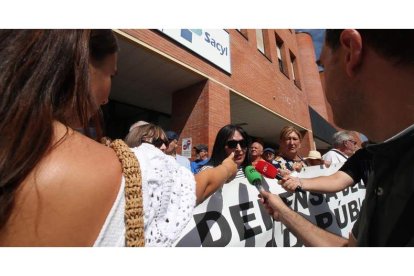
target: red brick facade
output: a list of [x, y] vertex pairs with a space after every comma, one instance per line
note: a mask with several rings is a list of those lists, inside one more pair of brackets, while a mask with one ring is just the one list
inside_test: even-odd
[[[231, 29], [227, 30], [230, 36], [231, 74], [228, 74], [157, 31], [151, 30], [121, 30], [123, 32], [162, 54], [173, 61], [182, 63], [189, 69], [205, 76], [206, 80], [185, 89], [174, 92], [172, 103], [172, 129], [181, 132], [181, 138], [192, 137], [193, 145], [201, 143], [208, 144], [211, 151], [217, 131], [226, 124], [231, 123], [230, 111], [230, 93], [240, 94], [254, 102], [293, 122], [302, 129], [305, 137], [300, 154], [305, 155], [313, 146], [313, 140], [312, 133], [305, 130], [312, 130], [308, 106], [313, 106], [322, 116], [331, 121], [331, 111], [326, 109], [326, 102], [315, 61], [313, 45], [309, 34], [297, 34], [292, 30], [263, 30], [263, 37], [265, 50], [264, 54], [258, 50], [256, 40], [256, 30], [251, 29], [239, 31]], [[283, 63], [285, 68], [285, 75], [279, 68], [276, 40], [283, 41], [282, 52]], [[293, 76], [291, 58], [295, 58], [296, 62], [295, 83]]]

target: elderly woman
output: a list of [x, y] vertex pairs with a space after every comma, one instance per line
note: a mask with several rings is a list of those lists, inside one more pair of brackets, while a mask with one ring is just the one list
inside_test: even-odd
[[140, 146], [143, 143], [148, 143], [153, 145], [164, 153], [167, 148], [169, 144], [169, 141], [165, 133], [162, 128], [156, 125], [149, 123], [132, 128], [125, 138], [125, 143], [131, 148]]
[[298, 151], [301, 145], [302, 137], [301, 133], [295, 128], [291, 126], [286, 126], [281, 130], [280, 134], [279, 145], [280, 145], [279, 152], [275, 159], [276, 163], [275, 166], [279, 168], [282, 175], [288, 174], [294, 171], [300, 172], [303, 166], [306, 166], [306, 164], [302, 157], [299, 156]]

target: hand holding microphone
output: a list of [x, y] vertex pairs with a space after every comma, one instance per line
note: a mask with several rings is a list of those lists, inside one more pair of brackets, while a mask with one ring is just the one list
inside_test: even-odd
[[282, 187], [286, 190], [291, 192], [300, 191], [304, 192], [303, 184], [300, 178], [291, 176], [287, 176], [284, 180], [282, 184]]
[[[271, 164], [265, 161], [261, 160], [259, 161], [258, 161], [255, 167], [256, 170], [263, 175], [268, 178], [282, 180], [286, 182], [286, 178], [285, 180], [280, 174], [278, 169]], [[298, 185], [295, 189], [295, 191], [304, 192], [301, 187], [301, 185]]]

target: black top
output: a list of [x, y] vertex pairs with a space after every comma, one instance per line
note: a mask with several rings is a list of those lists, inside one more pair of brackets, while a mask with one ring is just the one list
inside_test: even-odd
[[414, 224], [413, 220], [414, 214], [414, 124], [402, 133], [388, 141], [376, 145], [368, 146], [367, 150], [372, 156], [372, 171], [368, 179], [366, 195], [359, 217], [356, 224], [356, 229], [352, 231], [357, 240], [359, 246], [414, 246]]
[[355, 184], [363, 180], [364, 184], [368, 184], [368, 178], [372, 170], [372, 155], [366, 148], [362, 148], [355, 152], [344, 164], [339, 170], [344, 172], [350, 176], [353, 180]]

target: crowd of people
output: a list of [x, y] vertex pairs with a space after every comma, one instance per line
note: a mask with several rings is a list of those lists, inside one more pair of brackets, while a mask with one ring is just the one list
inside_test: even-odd
[[[228, 141], [232, 140], [230, 136], [235, 134], [244, 136], [242, 144], [232, 144], [229, 141], [225, 146], [221, 145], [219, 151], [213, 149], [213, 154], [212, 159], [209, 157], [208, 146], [204, 144], [199, 144], [193, 147], [196, 156], [193, 162], [185, 157], [177, 154], [179, 135], [173, 131], [166, 131], [164, 132], [162, 128], [151, 123], [147, 123], [140, 127], [135, 123], [128, 134], [125, 138], [125, 142], [131, 147], [137, 147], [143, 142], [148, 142], [148, 137], [154, 137], [152, 144], [166, 154], [174, 157], [178, 163], [195, 174], [215, 164], [213, 160], [217, 159], [218, 152], [225, 153], [225, 149], [235, 149], [237, 159], [240, 153], [244, 153], [240, 157], [244, 161], [244, 166], [249, 165], [255, 166], [260, 161], [265, 161], [271, 164], [277, 168], [281, 175], [289, 175], [293, 172], [300, 172], [303, 167], [312, 166], [323, 166], [328, 167], [334, 163], [343, 163], [359, 149], [355, 137], [356, 134], [349, 131], [339, 131], [333, 135], [333, 148], [322, 156], [320, 152], [316, 150], [310, 150], [306, 157], [301, 157], [298, 152], [301, 147], [302, 137], [298, 129], [292, 126], [286, 126], [281, 130], [279, 142], [280, 146], [278, 151], [270, 147], [264, 148], [264, 144], [260, 141], [256, 141], [252, 142], [250, 138], [243, 128], [232, 125], [228, 125], [219, 130], [215, 141]], [[230, 131], [228, 135], [219, 134], [227, 128], [235, 128], [234, 131]], [[243, 170], [239, 163], [239, 172]], [[224, 159], [220, 156], [219, 163]], [[144, 132], [146, 138], [143, 139]]]
[[[367, 184], [367, 193], [361, 213], [348, 239], [340, 237], [319, 228], [287, 206], [279, 196], [266, 191], [260, 191], [261, 202], [272, 216], [287, 226], [305, 245], [312, 246], [399, 246], [414, 245], [414, 229], [410, 221], [414, 206], [412, 191], [413, 123], [412, 73], [414, 58], [411, 49], [414, 43], [413, 30], [327, 30], [325, 43], [320, 62], [325, 68], [327, 97], [334, 110], [334, 118], [338, 126], [362, 132], [377, 143], [358, 150], [357, 142], [351, 132], [341, 131], [334, 135], [334, 148], [322, 156], [318, 151], [313, 150], [305, 157], [300, 156], [299, 151], [303, 136], [294, 126], [286, 126], [280, 131], [279, 149], [267, 148], [259, 141], [252, 142], [247, 132], [241, 126], [229, 124], [219, 130], [210, 156], [206, 145], [201, 144], [194, 147], [196, 159], [192, 162], [177, 153], [179, 134], [171, 130], [167, 131], [152, 123], [140, 121], [131, 126], [130, 131], [124, 140], [138, 165], [138, 177], [142, 187], [144, 245], [149, 246], [172, 246], [192, 217], [194, 208], [231, 180], [244, 176], [243, 168], [264, 160], [278, 168], [284, 178], [280, 183], [287, 191], [294, 191], [299, 185], [304, 191], [335, 192], [362, 180]], [[111, 30], [1, 30], [0, 35], [0, 112], [2, 119], [0, 123], [0, 246], [125, 246], [127, 232], [124, 224], [127, 176], [116, 153], [112, 149], [110, 139], [103, 139], [99, 116], [99, 107], [108, 102], [111, 80], [117, 71], [117, 39]], [[327, 166], [337, 162], [345, 163], [338, 172], [330, 176], [301, 180], [292, 172], [299, 172], [306, 166]], [[91, 120], [95, 126], [97, 139], [89, 138]], [[360, 111], [357, 115], [348, 112], [351, 104]], [[388, 74], [383, 78], [371, 78], [372, 74]]]

